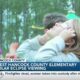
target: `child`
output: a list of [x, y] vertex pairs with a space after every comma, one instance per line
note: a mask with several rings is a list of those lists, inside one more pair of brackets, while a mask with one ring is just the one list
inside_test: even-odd
[[[79, 53], [80, 49], [80, 20], [76, 19], [77, 20], [70, 20], [66, 22], [65, 22], [62, 24], [61, 24], [60, 28], [61, 26], [65, 29], [64, 30], [60, 32], [57, 36], [49, 41], [42, 47], [40, 49], [35, 57], [35, 61], [36, 61], [40, 62], [38, 61], [45, 62], [79, 62], [79, 58], [80, 52]], [[47, 33], [50, 34], [52, 33]], [[57, 27], [59, 27], [58, 25]]]

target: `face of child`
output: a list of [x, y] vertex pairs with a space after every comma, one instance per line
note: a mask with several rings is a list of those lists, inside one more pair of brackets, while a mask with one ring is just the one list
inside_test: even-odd
[[[67, 21], [60, 25], [65, 29], [73, 29], [74, 24], [74, 20], [69, 20]], [[75, 42], [74, 38], [70, 38], [70, 39], [66, 41], [66, 46], [70, 48], [73, 46], [74, 46]]]

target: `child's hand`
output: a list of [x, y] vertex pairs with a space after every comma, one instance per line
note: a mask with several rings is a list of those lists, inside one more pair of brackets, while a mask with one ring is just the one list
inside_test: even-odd
[[64, 29], [65, 28], [61, 27], [61, 24], [60, 26], [56, 26], [50, 29], [51, 30], [47, 30], [47, 32], [40, 38], [39, 39], [39, 43], [42, 45], [46, 43], [48, 41], [60, 34]]
[[59, 36], [61, 36], [64, 40], [65, 41], [66, 41], [71, 38], [76, 36], [74, 30], [72, 29], [66, 29], [62, 31]]
[[64, 29], [64, 28], [60, 26], [56, 27], [58, 26], [54, 27], [47, 31], [47, 33], [46, 33], [50, 39], [51, 39], [60, 34]]

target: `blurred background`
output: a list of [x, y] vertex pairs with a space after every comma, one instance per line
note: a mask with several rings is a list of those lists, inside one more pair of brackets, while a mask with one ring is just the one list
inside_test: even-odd
[[25, 39], [31, 38], [37, 35], [38, 34], [42, 34], [43, 32], [44, 27], [42, 23], [43, 17], [46, 13], [57, 12], [59, 12], [65, 14], [68, 19], [79, 18], [80, 14], [80, 0], [0, 0], [0, 53], [3, 53], [4, 56], [8, 51], [9, 47], [12, 42], [19, 42], [20, 45]]

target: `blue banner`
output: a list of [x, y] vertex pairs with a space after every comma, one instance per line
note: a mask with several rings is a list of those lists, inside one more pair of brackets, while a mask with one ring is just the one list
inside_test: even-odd
[[80, 62], [0, 62], [0, 71], [80, 71]]

